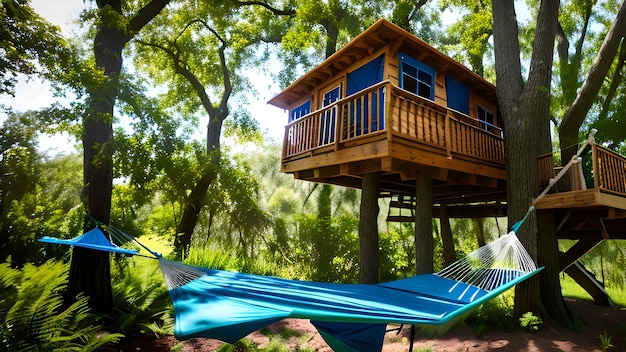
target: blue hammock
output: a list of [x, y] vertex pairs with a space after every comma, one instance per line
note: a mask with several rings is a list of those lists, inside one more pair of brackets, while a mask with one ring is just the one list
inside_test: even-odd
[[161, 259], [161, 263], [164, 273], [175, 271], [199, 271], [197, 277], [177, 287], [170, 287], [170, 294], [174, 305], [175, 317], [175, 336], [182, 340], [195, 337], [209, 337], [232, 343], [263, 327], [286, 318], [310, 319], [327, 342], [336, 351], [381, 351], [387, 323], [450, 326], [483, 303], [537, 273], [540, 269], [527, 273], [514, 270], [506, 271], [496, 289], [488, 291], [472, 285], [431, 274], [427, 274], [387, 283], [369, 285], [361, 284], [338, 284], [288, 280], [279, 278], [191, 267]]
[[[514, 234], [523, 220], [514, 225], [514, 230], [439, 272], [381, 284], [342, 284], [301, 281], [195, 267], [166, 260], [137, 242], [159, 260], [174, 307], [175, 319], [175, 336], [182, 340], [195, 337], [207, 337], [233, 343], [259, 329], [285, 318], [309, 319], [334, 351], [349, 351], [364, 352], [381, 351], [387, 323], [424, 325], [448, 328], [478, 306], [534, 275], [544, 268], [537, 268]], [[96, 228], [72, 240], [62, 240], [45, 237], [40, 241], [136, 255], [137, 252], [112, 245], [100, 230]], [[120, 230], [107, 226], [110, 233], [125, 234]]]

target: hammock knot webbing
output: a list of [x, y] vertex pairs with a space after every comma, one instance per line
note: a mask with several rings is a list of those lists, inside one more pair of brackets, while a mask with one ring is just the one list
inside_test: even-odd
[[435, 274], [436, 275], [476, 286], [482, 289], [489, 291], [499, 286], [503, 283], [531, 272], [535, 271], [537, 268], [534, 262], [517, 237], [513, 230], [507, 234], [478, 249], [443, 269]]

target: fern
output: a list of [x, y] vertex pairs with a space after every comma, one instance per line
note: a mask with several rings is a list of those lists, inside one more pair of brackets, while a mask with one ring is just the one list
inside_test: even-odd
[[156, 336], [173, 333], [173, 319], [171, 315], [172, 306], [170, 297], [163, 280], [157, 261], [140, 258], [119, 262], [112, 289], [116, 310], [113, 314], [113, 325], [110, 330], [120, 332], [127, 336], [152, 334]]
[[90, 313], [86, 297], [81, 297], [66, 308], [61, 293], [65, 288], [67, 265], [51, 260], [39, 266], [27, 264], [21, 270], [13, 269], [7, 264], [0, 265], [0, 320], [4, 322], [0, 330], [1, 348], [7, 351], [94, 351], [108, 344], [118, 342], [122, 334], [106, 334], [96, 322], [97, 317]]

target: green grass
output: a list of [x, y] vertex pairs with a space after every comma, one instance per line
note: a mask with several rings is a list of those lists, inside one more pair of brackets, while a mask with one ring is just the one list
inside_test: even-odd
[[[593, 298], [581, 287], [568, 275], [563, 275], [565, 276], [561, 276], [561, 284], [563, 296], [566, 297], [580, 300], [593, 301]], [[617, 306], [622, 307], [626, 307], [626, 288], [623, 288], [612, 286], [606, 288], [610, 298]]]

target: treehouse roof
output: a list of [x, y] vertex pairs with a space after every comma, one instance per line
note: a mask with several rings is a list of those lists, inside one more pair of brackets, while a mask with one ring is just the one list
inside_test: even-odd
[[363, 58], [376, 54], [387, 45], [392, 55], [400, 51], [413, 55], [418, 59], [441, 72], [445, 72], [459, 81], [471, 87], [481, 97], [496, 104], [495, 86], [456, 61], [432, 47], [424, 41], [396, 25], [382, 18], [374, 24], [309, 72], [305, 74], [272, 99], [268, 103], [284, 109], [289, 109], [294, 103], [310, 94], [314, 88], [334, 77]]

